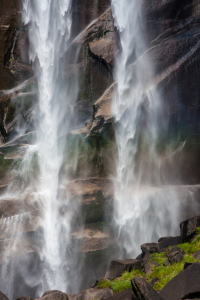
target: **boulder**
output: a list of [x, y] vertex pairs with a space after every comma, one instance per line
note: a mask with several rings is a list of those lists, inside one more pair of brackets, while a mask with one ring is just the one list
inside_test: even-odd
[[136, 277], [132, 279], [131, 282], [133, 294], [133, 300], [162, 300], [162, 297], [159, 295], [157, 293], [152, 287], [149, 283], [147, 283], [144, 279], [139, 277]]
[[184, 265], [184, 270], [188, 268], [188, 267], [192, 265], [192, 263], [187, 263], [187, 261]]
[[18, 297], [20, 298], [16, 298], [15, 300], [34, 300], [30, 297]]
[[4, 295], [1, 291], [0, 293], [0, 300], [9, 300], [6, 295]]
[[200, 216], [196, 216], [192, 218], [187, 220], [180, 223], [181, 237], [181, 243], [188, 242], [192, 239], [195, 234], [196, 228], [199, 227], [200, 227]]
[[149, 254], [147, 253], [144, 257], [143, 255], [142, 261], [143, 265], [145, 265], [149, 263], [151, 259], [152, 255], [153, 254]]
[[45, 300], [68, 300], [68, 298], [67, 294], [57, 290], [52, 290], [45, 292], [40, 299]]
[[101, 300], [102, 299], [106, 299], [112, 296], [113, 296], [113, 291], [111, 289], [107, 288], [103, 289], [98, 289], [92, 288], [81, 292], [78, 294], [71, 297], [70, 296], [70, 300], [92, 300], [97, 299]]
[[106, 300], [132, 300], [132, 291], [131, 289], [129, 290], [125, 290], [118, 293], [112, 296], [113, 297], [106, 298]]
[[150, 282], [150, 284], [153, 288], [154, 286], [159, 280], [157, 278], [153, 278]]
[[196, 251], [194, 254], [194, 258], [196, 259], [200, 259], [200, 250]]
[[[185, 253], [183, 250], [178, 247], [172, 247], [169, 251], [168, 249], [167, 255], [169, 263], [171, 264], [182, 261], [184, 257]], [[167, 261], [166, 264], [168, 263]]]
[[152, 254], [157, 252], [157, 243], [147, 243], [142, 245], [141, 244], [141, 248], [143, 255]]
[[[200, 263], [196, 262], [195, 262], [185, 270], [182, 271], [164, 286], [159, 295], [164, 299], [169, 300], [174, 300], [187, 299], [187, 296], [193, 293], [199, 293], [200, 291]], [[189, 299], [193, 299], [195, 298], [191, 298]]]
[[167, 267], [168, 266], [170, 262], [169, 263], [169, 259], [168, 259], [164, 262], [163, 266]]
[[144, 268], [145, 272], [147, 276], [151, 274], [152, 272], [152, 267], [154, 266], [159, 267], [160, 265], [155, 261], [154, 261], [150, 262], [150, 263], [145, 265]]
[[159, 253], [164, 252], [166, 252], [167, 251], [169, 246], [175, 246], [181, 243], [181, 237], [179, 236], [175, 237], [164, 237], [158, 240], [158, 242], [157, 249]]
[[177, 251], [175, 251], [171, 252], [168, 256], [168, 259], [170, 263], [171, 264], [179, 262], [183, 260], [184, 256], [181, 252]]
[[111, 262], [109, 269], [105, 277], [106, 279], [110, 279], [112, 280], [120, 276], [126, 271], [130, 272], [133, 268], [140, 269], [141, 269], [141, 261], [134, 259], [128, 259], [124, 260], [115, 260]]

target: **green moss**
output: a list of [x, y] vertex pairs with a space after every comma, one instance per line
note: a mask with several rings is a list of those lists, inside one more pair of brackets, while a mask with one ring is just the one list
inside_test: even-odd
[[98, 288], [111, 288], [115, 294], [127, 289], [131, 289], [131, 279], [137, 276], [137, 277], [141, 277], [146, 279], [146, 277], [145, 273], [143, 273], [140, 271], [135, 269], [130, 272], [125, 272], [119, 279], [115, 279], [111, 281], [105, 280], [103, 280], [97, 284]]
[[194, 263], [195, 261], [194, 257], [190, 255], [185, 255], [184, 258], [184, 262], [190, 263]]
[[154, 287], [155, 290], [159, 290], [163, 288], [166, 284], [167, 283], [181, 271], [183, 270], [184, 266], [184, 262], [179, 262], [172, 265], [168, 265], [167, 267], [163, 266], [157, 267], [151, 267], [153, 268], [153, 272], [149, 275], [149, 279], [158, 278], [158, 281]]
[[193, 254], [200, 249], [200, 234], [195, 240], [190, 243], [186, 243], [178, 245], [178, 247], [179, 247], [183, 250], [184, 250], [186, 254]]
[[166, 260], [166, 252], [162, 252], [164, 253], [153, 253], [151, 258], [151, 262], [154, 261], [158, 262], [158, 264], [162, 266]]
[[117, 280], [119, 281], [112, 282], [110, 288], [111, 286], [111, 290], [112, 289], [114, 294], [118, 293], [124, 290], [131, 289], [131, 281], [129, 280], [121, 281]]
[[196, 235], [200, 234], [200, 227], [197, 227], [195, 233]]
[[134, 269], [130, 272], [125, 272], [121, 277], [122, 280], [131, 280], [132, 278], [137, 276], [138, 277], [146, 278], [146, 274], [140, 271], [141, 270]]
[[[155, 290], [160, 290], [173, 278], [178, 275], [178, 273], [182, 271], [184, 267], [185, 262], [189, 263], [193, 263], [196, 261], [200, 262], [200, 260], [195, 260], [193, 255], [196, 251], [200, 249], [200, 234], [195, 240], [190, 243], [186, 243], [178, 245], [178, 247], [185, 251], [184, 258], [182, 262], [174, 263], [173, 265], [169, 265], [166, 267], [162, 265], [167, 259], [167, 252], [160, 253], [156, 253], [152, 254], [151, 261], [149, 262], [156, 261], [161, 266], [157, 267], [152, 265], [152, 273], [148, 276], [140, 271], [135, 269], [131, 272], [125, 272], [120, 278], [110, 281], [104, 280], [97, 284], [99, 288], [103, 288], [108, 287], [112, 289], [115, 294], [123, 290], [131, 288], [131, 279], [137, 276], [144, 278], [148, 283], [153, 279], [157, 278], [158, 280], [154, 287]], [[199, 229], [198, 227], [196, 233], [199, 234]], [[167, 247], [170, 249], [173, 247]]]
[[110, 282], [106, 280], [103, 280], [101, 281], [97, 284], [98, 288], [102, 289], [103, 288], [110, 288], [111, 282]]

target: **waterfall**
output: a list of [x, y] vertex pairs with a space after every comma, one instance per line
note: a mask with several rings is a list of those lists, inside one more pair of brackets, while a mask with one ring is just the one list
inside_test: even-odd
[[144, 21], [142, 17], [142, 1], [132, 0], [112, 0], [112, 6], [115, 23], [119, 33], [121, 45], [121, 52], [116, 61], [116, 69], [117, 95], [114, 100], [113, 110], [116, 120], [116, 138], [118, 149], [117, 176], [115, 187], [115, 209], [114, 218], [118, 231], [118, 239], [121, 250], [121, 256], [130, 257], [134, 257], [140, 253], [140, 245], [145, 242], [157, 242], [158, 237], [178, 233], [177, 212], [179, 207], [171, 211], [171, 209], [174, 200], [177, 196], [174, 190], [170, 189], [166, 192], [161, 187], [162, 182], [160, 173], [161, 159], [157, 150], [160, 135], [164, 134], [165, 123], [165, 119], [159, 94], [152, 80], [154, 73], [146, 47], [145, 36]]
[[[30, 60], [33, 64], [38, 79], [39, 97], [39, 102], [37, 132], [37, 153], [39, 162], [40, 174], [37, 190], [37, 197], [41, 198], [43, 209], [44, 247], [40, 254], [44, 262], [43, 274], [42, 291], [50, 289], [57, 289], [65, 291], [67, 288], [67, 282], [65, 274], [67, 273], [66, 256], [66, 251], [68, 244], [70, 228], [70, 220], [66, 222], [63, 230], [62, 220], [59, 215], [58, 192], [59, 172], [62, 164], [63, 148], [63, 144], [60, 137], [69, 131], [70, 119], [72, 113], [69, 93], [63, 80], [63, 74], [65, 65], [63, 58], [68, 47], [71, 29], [71, 14], [70, 10], [71, 4], [71, 0], [61, 0], [57, 1], [47, 0], [23, 0], [23, 13], [24, 23], [28, 25], [30, 44]], [[61, 241], [64, 241], [65, 246], [63, 251]]]

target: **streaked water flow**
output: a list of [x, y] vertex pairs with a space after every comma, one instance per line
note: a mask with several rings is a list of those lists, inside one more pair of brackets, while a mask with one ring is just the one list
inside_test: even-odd
[[153, 71], [145, 44], [144, 21], [142, 18], [142, 1], [134, 0], [112, 0], [112, 6], [115, 23], [119, 32], [121, 47], [121, 52], [116, 61], [116, 75], [117, 90], [113, 108], [116, 119], [116, 137], [118, 149], [117, 176], [115, 188], [115, 210], [114, 217], [118, 230], [118, 239], [121, 249], [121, 255], [133, 257], [140, 252], [140, 245], [145, 242], [157, 241], [160, 236], [175, 234], [179, 227], [175, 225], [178, 208], [178, 204], [175, 210], [170, 211], [170, 207], [177, 196], [169, 190], [167, 194], [158, 188], [161, 184], [160, 170], [161, 160], [157, 151], [157, 144], [159, 137], [160, 131], [164, 125], [165, 121], [162, 117], [162, 106], [158, 92], [152, 81]]
[[[44, 268], [43, 285], [42, 290], [51, 289], [55, 289], [66, 290], [67, 284], [66, 279], [63, 275], [61, 267], [64, 263], [60, 245], [61, 222], [60, 221], [57, 200], [59, 173], [62, 162], [62, 143], [58, 142], [64, 126], [66, 131], [68, 130], [67, 125], [69, 121], [71, 112], [67, 106], [67, 91], [63, 88], [61, 83], [64, 66], [62, 59], [65, 52], [69, 44], [71, 28], [71, 14], [70, 10], [71, 4], [71, 0], [61, 0], [57, 1], [47, 0], [24, 0], [23, 3], [24, 14], [23, 15], [25, 24], [28, 24], [30, 43], [30, 60], [34, 65], [36, 75], [38, 75], [39, 99], [39, 105], [37, 131], [37, 148], [40, 172], [40, 178], [38, 188], [38, 192], [41, 198], [44, 207], [43, 211], [44, 217], [44, 230], [45, 244], [43, 252]], [[69, 232], [70, 221], [65, 227], [66, 244]], [[64, 113], [67, 121], [63, 123]]]

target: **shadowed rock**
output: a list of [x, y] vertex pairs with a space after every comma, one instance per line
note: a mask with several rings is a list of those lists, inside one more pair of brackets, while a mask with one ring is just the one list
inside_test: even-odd
[[163, 298], [159, 295], [157, 293], [152, 287], [149, 283], [147, 283], [144, 279], [139, 277], [136, 277], [131, 280], [133, 295], [133, 300], [162, 300]]
[[169, 281], [161, 291], [160, 296], [167, 300], [175, 300], [186, 299], [188, 298], [183, 298], [190, 294], [200, 292], [200, 263], [196, 262], [195, 262], [185, 270], [182, 271], [170, 281]]
[[141, 245], [141, 249], [143, 253], [143, 255], [151, 254], [157, 252], [157, 243], [148, 243]]
[[108, 288], [102, 289], [95, 289], [91, 288], [91, 289], [86, 290], [79, 293], [80, 294], [74, 295], [69, 297], [70, 300], [92, 300], [97, 299], [101, 300], [102, 299], [106, 299], [114, 295], [112, 290]]
[[111, 297], [105, 299], [107, 300], [132, 300], [132, 291], [131, 289], [129, 290], [125, 290], [114, 295]]
[[45, 292], [40, 299], [45, 300], [68, 300], [68, 298], [67, 294], [57, 290], [52, 290]]
[[6, 295], [4, 295], [1, 291], [0, 293], [0, 300], [9, 300]]
[[181, 239], [182, 243], [190, 241], [194, 236], [195, 234], [196, 228], [200, 226], [200, 216], [196, 216], [192, 218], [187, 220], [180, 223], [181, 237]]
[[167, 253], [168, 259], [170, 263], [171, 264], [179, 262], [183, 260], [185, 253], [183, 250], [178, 247], [174, 247], [169, 251], [171, 252]]
[[140, 269], [141, 269], [141, 261], [134, 259], [128, 259], [124, 260], [115, 260], [111, 262], [109, 269], [105, 277], [112, 280], [120, 276], [126, 271], [130, 272], [133, 268]]
[[164, 237], [160, 239], [159, 239], [158, 243], [159, 242], [157, 246], [157, 249], [159, 253], [164, 252], [166, 252], [167, 251], [169, 246], [175, 246], [179, 244], [180, 244], [181, 240], [180, 236], [176, 236], [178, 237]]
[[200, 259], [200, 250], [196, 251], [194, 254], [194, 258], [196, 259]]

